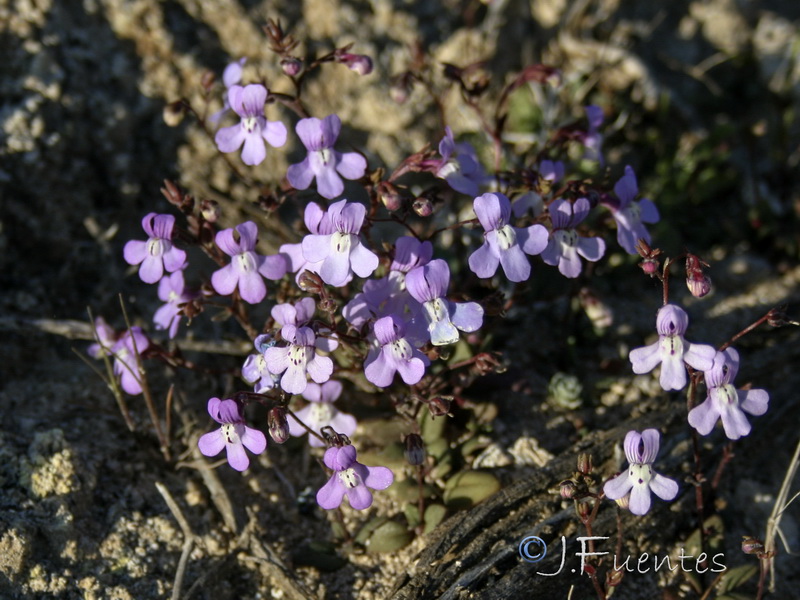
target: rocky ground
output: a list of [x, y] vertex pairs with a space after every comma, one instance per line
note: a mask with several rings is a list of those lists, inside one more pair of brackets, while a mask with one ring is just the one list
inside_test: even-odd
[[[303, 51], [318, 52], [351, 42], [375, 60], [375, 73], [363, 78], [345, 70], [309, 81], [305, 98], [315, 114], [338, 113], [371, 163], [391, 165], [439, 136], [437, 111], [418, 89], [402, 107], [391, 100], [386, 82], [407, 64], [410, 46], [419, 41], [435, 61], [462, 64], [485, 58], [498, 81], [533, 61], [555, 65], [582, 99], [603, 103], [617, 114], [606, 126], [610, 165], [635, 164], [642, 188], [676, 217], [658, 231], [671, 252], [693, 239], [713, 260], [715, 294], [691, 306], [694, 337], [718, 343], [774, 306], [785, 302], [798, 320], [800, 108], [800, 7], [792, 1], [639, 3], [494, 0], [422, 2], [307, 0], [299, 3], [276, 0], [83, 0], [0, 0], [0, 555], [0, 598], [62, 598], [513, 598], [535, 593], [591, 597], [591, 586], [577, 576], [538, 578], [517, 556], [517, 543], [531, 531], [576, 537], [575, 518], [551, 490], [572, 472], [576, 452], [590, 448], [597, 464], [609, 464], [625, 430], [655, 425], [673, 429], [680, 400], [653, 391], [653, 380], [606, 367], [651, 330], [653, 291], [637, 279], [617, 281], [602, 292], [618, 317], [611, 337], [570, 359], [590, 397], [570, 418], [545, 403], [547, 381], [556, 369], [565, 307], [552, 297], [512, 316], [503, 348], [515, 360], [509, 373], [486, 381], [484, 399], [498, 409], [484, 464], [504, 485], [500, 493], [391, 555], [364, 551], [356, 546], [330, 547], [331, 523], [299, 503], [309, 459], [299, 443], [270, 449], [244, 477], [227, 468], [212, 470], [193, 448], [205, 426], [206, 379], [167, 372], [154, 372], [156, 382], [177, 384], [171, 414], [172, 458], [165, 461], [148, 427], [145, 407], [131, 402], [136, 431], [129, 431], [105, 385], [77, 356], [86, 350], [87, 305], [97, 314], [119, 315], [118, 292], [137, 315], [148, 313], [140, 281], [126, 272], [120, 248], [139, 231], [141, 216], [157, 207], [164, 178], [222, 203], [227, 219], [247, 210], [259, 191], [231, 183], [226, 165], [202, 130], [188, 121], [175, 129], [164, 125], [163, 105], [180, 97], [202, 104], [200, 79], [207, 68], [219, 74], [231, 57], [247, 56], [261, 78], [284, 85], [260, 27], [269, 18], [280, 18], [304, 42]], [[737, 448], [712, 501], [724, 522], [723, 550], [730, 567], [756, 563], [738, 550], [741, 534], [762, 535], [797, 442], [799, 331], [789, 328], [756, 331], [742, 346], [750, 365], [739, 376], [771, 391], [771, 410]], [[630, 537], [652, 552], [672, 553], [696, 527], [691, 493], [667, 508], [629, 526]], [[616, 598], [696, 597], [685, 577], [663, 573], [629, 575]], [[775, 598], [797, 598], [800, 570], [780, 545]], [[458, 136], [476, 132], [479, 124], [454, 93], [443, 106]], [[685, 432], [664, 447], [665, 464], [688, 475]], [[797, 503], [783, 515], [784, 534], [795, 553], [800, 547]], [[390, 493], [377, 498], [373, 515], [395, 514], [401, 501]], [[265, 167], [283, 173], [288, 155], [274, 151]], [[597, 528], [613, 532], [613, 512], [607, 511]], [[706, 459], [714, 466], [721, 456], [709, 444]], [[753, 580], [736, 592], [753, 598]], [[348, 514], [351, 529], [366, 517]], [[199, 360], [235, 360], [198, 353]]]

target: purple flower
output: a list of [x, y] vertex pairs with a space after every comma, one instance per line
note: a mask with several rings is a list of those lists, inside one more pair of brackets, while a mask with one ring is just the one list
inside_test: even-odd
[[198, 293], [187, 290], [185, 286], [183, 271], [178, 270], [168, 277], [163, 277], [159, 283], [158, 292], [158, 298], [166, 303], [156, 310], [153, 320], [157, 330], [167, 330], [171, 339], [176, 336], [180, 322], [182, 306], [197, 297]]
[[679, 489], [677, 482], [653, 471], [652, 466], [658, 452], [660, 435], [656, 429], [646, 429], [641, 434], [636, 431], [628, 431], [624, 443], [624, 450], [630, 465], [627, 471], [619, 474], [605, 483], [603, 489], [609, 499], [618, 500], [630, 493], [629, 508], [632, 513], [640, 516], [645, 514], [649, 511], [651, 503], [651, 492], [665, 501], [672, 501], [676, 496]]
[[286, 325], [302, 326], [308, 324], [313, 316], [316, 308], [314, 299], [309, 297], [305, 297], [296, 302], [294, 305], [288, 303], [275, 305], [271, 311], [271, 315], [276, 322], [282, 327]]
[[406, 276], [406, 288], [413, 298], [423, 306], [422, 314], [429, 338], [434, 345], [444, 345], [457, 342], [459, 338], [458, 330], [472, 332], [480, 328], [483, 320], [483, 308], [475, 302], [458, 303], [449, 301], [444, 297], [448, 289], [450, 273], [448, 265], [444, 260], [436, 259], [425, 265], [412, 270]]
[[265, 355], [266, 350], [274, 346], [276, 341], [271, 334], [263, 334], [256, 337], [254, 344], [257, 353], [248, 356], [242, 368], [242, 377], [249, 383], [254, 385], [254, 392], [259, 393], [263, 393], [273, 388], [277, 385], [280, 378], [269, 371]]
[[[349, 436], [355, 432], [357, 424], [356, 419], [351, 415], [339, 411], [332, 403], [342, 394], [342, 383], [335, 380], [330, 380], [320, 385], [309, 381], [302, 397], [309, 401], [308, 405], [294, 413], [297, 419], [290, 415], [289, 424], [289, 431], [292, 436], [299, 437], [307, 433], [306, 428], [299, 424], [298, 419], [315, 432], [319, 432], [323, 427], [330, 426], [337, 432]], [[315, 436], [309, 435], [309, 444], [313, 447], [323, 447], [325, 443]]]
[[661, 363], [660, 384], [664, 390], [681, 390], [686, 384], [687, 380], [684, 362], [697, 370], [706, 371], [711, 369], [717, 352], [712, 346], [692, 343], [685, 340], [683, 336], [688, 326], [688, 314], [677, 305], [667, 304], [658, 311], [656, 328], [659, 334], [659, 340], [650, 345], [632, 350], [629, 355], [634, 373], [641, 374], [650, 372]]
[[261, 453], [266, 449], [267, 443], [266, 438], [261, 431], [247, 427], [239, 406], [236, 401], [230, 399], [222, 400], [218, 398], [211, 398], [208, 402], [207, 408], [210, 415], [215, 421], [222, 425], [218, 430], [204, 434], [198, 441], [198, 446], [202, 454], [209, 457], [215, 456], [225, 448], [227, 452], [227, 459], [231, 467], [239, 471], [245, 471], [249, 465], [249, 459], [245, 451], [245, 447], [256, 455]]
[[[526, 212], [531, 211], [534, 217], [542, 213], [544, 207], [542, 197], [536, 192], [530, 191], [513, 200], [512, 207], [513, 214], [517, 217], [523, 216]], [[560, 161], [543, 160], [540, 165], [538, 173], [539, 178], [552, 184], [564, 178], [564, 164]]]
[[[296, 244], [285, 244], [279, 247], [279, 251], [286, 259], [289, 272], [297, 273], [296, 279], [298, 283], [303, 270], [319, 274], [323, 261], [319, 261], [312, 263], [307, 260], [303, 254], [302, 243]], [[320, 208], [317, 204], [312, 202], [307, 205], [304, 214], [304, 222], [309, 232], [313, 235], [329, 235], [334, 233], [334, 229], [328, 214]], [[352, 274], [349, 274], [347, 284], [352, 278]]]
[[357, 453], [353, 446], [348, 445], [343, 447], [331, 447], [325, 452], [323, 460], [326, 466], [334, 471], [330, 479], [317, 493], [317, 502], [322, 509], [330, 510], [338, 508], [346, 494], [352, 509], [361, 510], [369, 508], [372, 504], [373, 499], [370, 489], [379, 490], [385, 489], [392, 484], [394, 477], [391, 470], [384, 466], [368, 467], [356, 461]]
[[549, 207], [553, 229], [546, 247], [541, 253], [542, 260], [549, 265], [558, 266], [560, 272], [565, 276], [571, 278], [578, 277], [582, 269], [581, 257], [593, 262], [599, 260], [605, 252], [605, 243], [600, 237], [585, 238], [578, 235], [575, 227], [585, 219], [590, 209], [589, 201], [585, 198], [579, 198], [573, 204], [566, 200], [562, 199], [555, 200]]
[[138, 327], [134, 327], [123, 333], [110, 349], [110, 354], [114, 356], [113, 372], [119, 379], [122, 390], [132, 395], [142, 394], [142, 387], [139, 362], [137, 355], [141, 356], [144, 351], [148, 348], [150, 343], [145, 333]]
[[[377, 255], [365, 248], [358, 237], [367, 211], [362, 204], [342, 200], [331, 205], [325, 215], [320, 215], [319, 221], [328, 218], [334, 232], [329, 234], [313, 234], [305, 236], [302, 242], [302, 249], [305, 259], [311, 263], [322, 262], [318, 273], [324, 282], [337, 287], [345, 285], [352, 272], [361, 277], [367, 277], [375, 271], [379, 262]], [[305, 212], [322, 213], [321, 209], [314, 203], [310, 203]]]
[[135, 240], [128, 241], [124, 247], [123, 252], [125, 261], [132, 265], [141, 264], [139, 271], [140, 278], [146, 283], [154, 283], [160, 280], [165, 270], [170, 273], [180, 270], [186, 263], [186, 252], [174, 247], [171, 240], [175, 221], [175, 217], [168, 214], [149, 213], [142, 221], [142, 226], [149, 238], [146, 242]]
[[387, 387], [391, 385], [396, 372], [399, 372], [402, 379], [408, 385], [414, 385], [421, 380], [425, 372], [425, 367], [430, 364], [428, 358], [421, 352], [410, 344], [405, 337], [405, 322], [395, 314], [377, 320], [374, 325], [374, 333], [380, 348], [377, 353], [371, 352], [365, 362], [365, 373], [367, 380], [379, 387]]
[[216, 125], [230, 109], [230, 105], [227, 92], [232, 86], [240, 83], [242, 78], [243, 67], [246, 62], [247, 58], [242, 58], [237, 61], [231, 63], [227, 65], [223, 72], [222, 80], [226, 90], [224, 101], [223, 108], [210, 116], [209, 121]]
[[604, 117], [603, 110], [599, 106], [593, 105], [585, 106], [585, 111], [588, 121], [588, 128], [583, 137], [583, 143], [586, 149], [584, 158], [591, 160], [597, 161], [601, 167], [604, 165], [604, 159], [601, 148], [602, 147], [603, 137], [599, 130], [600, 125], [603, 123]]
[[346, 320], [359, 330], [366, 321], [376, 316], [380, 317], [395, 313], [401, 315], [412, 312], [411, 303], [416, 303], [406, 289], [405, 282], [406, 273], [415, 268], [428, 263], [432, 259], [433, 247], [429, 241], [422, 242], [410, 236], [401, 236], [395, 243], [394, 255], [388, 275], [380, 279], [366, 281], [361, 292], [354, 297], [343, 309], [342, 313]]
[[509, 281], [516, 282], [526, 281], [529, 277], [531, 269], [530, 264], [525, 254], [533, 255], [541, 253], [548, 244], [548, 231], [541, 225], [537, 224], [524, 228], [518, 228], [508, 225], [511, 215], [511, 203], [505, 195], [498, 193], [487, 193], [474, 199], [474, 210], [485, 232], [483, 245], [469, 257], [469, 267], [479, 278], [488, 278], [494, 276], [499, 263]]
[[439, 145], [439, 152], [442, 157], [436, 164], [435, 173], [437, 177], [445, 179], [452, 189], [473, 197], [478, 195], [480, 186], [486, 179], [486, 175], [477, 159], [474, 149], [468, 144], [455, 144], [453, 133], [450, 127], [446, 127], [444, 136]]
[[615, 184], [614, 190], [619, 200], [618, 206], [608, 205], [617, 224], [617, 242], [630, 254], [637, 254], [636, 245], [639, 239], [644, 239], [649, 245], [651, 237], [643, 223], [655, 223], [659, 221], [660, 216], [657, 208], [651, 200], [645, 198], [635, 201], [638, 191], [637, 179], [633, 170], [630, 166], [626, 166], [624, 176]]
[[317, 181], [317, 192], [325, 198], [332, 199], [342, 194], [345, 187], [341, 177], [351, 180], [360, 179], [364, 175], [367, 165], [366, 159], [360, 154], [356, 152], [340, 153], [332, 148], [340, 132], [341, 122], [338, 116], [334, 114], [321, 119], [315, 118], [302, 119], [295, 125], [298, 135], [308, 151], [307, 157], [300, 163], [289, 166], [287, 173], [287, 179], [292, 186], [299, 190], [307, 189], [315, 177]]
[[228, 296], [238, 287], [242, 299], [253, 305], [263, 300], [267, 292], [262, 276], [272, 280], [280, 279], [286, 273], [286, 260], [282, 255], [262, 256], [254, 252], [257, 241], [257, 227], [255, 223], [248, 221], [235, 227], [235, 231], [238, 235], [238, 242], [233, 229], [226, 229], [216, 233], [216, 245], [232, 258], [231, 263], [212, 274], [212, 284], [217, 293]]
[[273, 148], [283, 146], [287, 137], [286, 127], [280, 122], [270, 122], [264, 116], [264, 107], [268, 93], [267, 89], [259, 84], [251, 84], [244, 87], [237, 85], [231, 86], [228, 91], [228, 104], [241, 119], [238, 125], [222, 128], [215, 134], [215, 141], [220, 151], [225, 153], [237, 151], [243, 144], [242, 159], [246, 165], [258, 165], [265, 159], [266, 155], [265, 139]]
[[104, 318], [100, 316], [95, 318], [94, 327], [95, 338], [99, 341], [90, 345], [86, 352], [95, 359], [101, 359], [103, 355], [110, 355], [112, 347], [116, 339], [116, 331], [106, 322]]
[[120, 385], [124, 391], [132, 395], [137, 395], [142, 393], [139, 362], [137, 355], [141, 356], [149, 346], [150, 341], [140, 327], [133, 327], [119, 336], [106, 322], [102, 317], [96, 317], [94, 327], [96, 336], [99, 342], [91, 345], [87, 351], [93, 358], [100, 359], [103, 355], [114, 356], [113, 372], [119, 379]]
[[739, 365], [739, 355], [735, 349], [729, 348], [722, 352], [718, 352], [711, 369], [704, 373], [707, 387], [707, 399], [701, 404], [691, 410], [688, 416], [689, 424], [702, 435], [708, 435], [714, 427], [718, 419], [721, 419], [726, 436], [733, 441], [749, 434], [751, 426], [744, 413], [759, 416], [767, 411], [769, 399], [768, 393], [762, 389], [737, 390], [732, 383], [738, 371]]
[[329, 379], [333, 371], [333, 361], [328, 357], [317, 355], [316, 350], [326, 348], [328, 340], [317, 340], [313, 331], [308, 327], [298, 327], [287, 324], [281, 329], [281, 335], [289, 344], [285, 347], [269, 347], [264, 354], [269, 372], [275, 375], [283, 374], [280, 381], [281, 388], [285, 391], [292, 394], [300, 394], [305, 391], [307, 384], [306, 374], [310, 375], [313, 380], [318, 383], [323, 383]]
[[[315, 312], [316, 306], [313, 298], [306, 297], [301, 299], [293, 305], [288, 303], [275, 305], [271, 311], [271, 315], [276, 322], [282, 328], [281, 332], [284, 339], [288, 339], [283, 330], [288, 325], [299, 327], [307, 325], [311, 320]], [[327, 337], [317, 337], [315, 344], [317, 348], [326, 352], [333, 352], [338, 346], [338, 340], [337, 335], [326, 329], [324, 330], [319, 330], [318, 333], [330, 335]]]
[[425, 265], [432, 259], [433, 253], [433, 247], [430, 241], [420, 241], [414, 237], [406, 236], [400, 236], [395, 243], [394, 255], [390, 267], [390, 271], [397, 271], [405, 274], [417, 267]]
[[114, 372], [120, 379], [120, 384], [123, 390], [130, 394], [135, 395], [142, 393], [142, 386], [139, 371], [139, 361], [137, 357], [137, 353], [141, 356], [151, 343], [140, 327], [133, 327], [122, 335], [112, 348], [111, 351], [115, 358], [114, 365]]

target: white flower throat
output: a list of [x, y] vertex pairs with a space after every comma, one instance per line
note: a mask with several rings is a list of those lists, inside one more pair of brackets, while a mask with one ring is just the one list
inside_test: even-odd
[[632, 464], [629, 469], [629, 480], [636, 486], [649, 486], [653, 473], [651, 466], [647, 464]]
[[160, 238], [150, 238], [147, 243], [147, 251], [150, 256], [161, 256], [169, 250], [169, 242]]
[[563, 249], [571, 249], [577, 247], [579, 237], [574, 229], [563, 229], [555, 231], [554, 235], [555, 239]]
[[221, 428], [223, 436], [227, 444], [240, 444], [241, 442], [240, 436], [237, 430], [236, 424], [228, 423], [224, 423]]
[[352, 243], [353, 234], [337, 232], [332, 234], [331, 239], [331, 247], [335, 253], [344, 253], [349, 254]]
[[258, 128], [258, 124], [257, 117], [253, 116], [243, 118], [241, 122], [243, 127], [248, 133], [252, 133], [254, 131]]
[[248, 251], [236, 255], [235, 259], [237, 262], [238, 270], [242, 272], [249, 272], [257, 270], [257, 267], [253, 252]]
[[361, 483], [360, 478], [353, 468], [348, 468], [338, 473], [340, 480], [346, 488], [351, 489], [358, 487]]
[[497, 239], [500, 249], [504, 251], [516, 244], [516, 233], [512, 227], [508, 225], [506, 225], [497, 230]]

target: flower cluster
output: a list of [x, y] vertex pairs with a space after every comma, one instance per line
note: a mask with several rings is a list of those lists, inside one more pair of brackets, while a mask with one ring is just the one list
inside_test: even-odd
[[[361, 464], [349, 437], [359, 435], [357, 418], [335, 406], [350, 407], [358, 394], [389, 388], [384, 397], [417, 430], [405, 437], [410, 460], [424, 478], [426, 457], [417, 419], [421, 408], [438, 418], [460, 404], [474, 377], [501, 370], [505, 363], [489, 346], [491, 319], [519, 301], [521, 288], [542, 261], [579, 285], [569, 285], [602, 335], [611, 321], [585, 280], [608, 267], [583, 267], [603, 260], [612, 235], [624, 253], [641, 255], [648, 263], [645, 272], [662, 280], [664, 304], [656, 316], [657, 339], [628, 353], [633, 373], [644, 374], [659, 368], [658, 381], [665, 392], [706, 383], [707, 398], [688, 412], [688, 423], [701, 435], [710, 435], [719, 421], [731, 441], [751, 432], [747, 415], [764, 415], [770, 398], [765, 390], [734, 387], [740, 359], [737, 350], [686, 341], [689, 317], [682, 307], [668, 302], [668, 261], [660, 274], [659, 249], [652, 250], [649, 226], [661, 220], [655, 202], [640, 196], [636, 174], [630, 165], [614, 185], [576, 178], [566, 157], [578, 155], [603, 167], [603, 108], [585, 106], [585, 120], [567, 126], [539, 150], [534, 159], [488, 175], [474, 147], [457, 142], [450, 126], [394, 170], [368, 164], [368, 154], [347, 147], [340, 116], [309, 117], [299, 95], [301, 77], [324, 62], [343, 64], [363, 76], [372, 71], [372, 59], [340, 48], [311, 62], [293, 56], [297, 44], [273, 21], [267, 27], [271, 47], [280, 57], [283, 73], [294, 81], [298, 97], [271, 93], [263, 84], [243, 82], [245, 59], [230, 63], [223, 76], [224, 106], [208, 120], [216, 126], [226, 119], [239, 121], [218, 127], [213, 138], [220, 153], [239, 152], [242, 163], [255, 167], [266, 161], [267, 149], [287, 146], [290, 131], [283, 122], [268, 120], [265, 111], [295, 110], [297, 118], [288, 169], [257, 191], [264, 214], [224, 229], [220, 210], [198, 210], [193, 198], [169, 187], [164, 195], [185, 218], [180, 228], [171, 214], [148, 213], [141, 222], [148, 239], [127, 241], [122, 254], [144, 283], [155, 284], [162, 304], [152, 316], [156, 329], [175, 339], [182, 324], [211, 307], [246, 330], [254, 348], [236, 371], [250, 387], [227, 398], [210, 397], [206, 410], [216, 426], [196, 442], [202, 454], [211, 458], [225, 450], [229, 466], [242, 472], [268, 447], [265, 433], [247, 424], [262, 419], [274, 444], [303, 436], [329, 472], [316, 495], [317, 505], [328, 510], [338, 508], [346, 497], [352, 509], [365, 510], [373, 504], [372, 490], [385, 490], [395, 479], [390, 468]], [[629, 467], [603, 484], [604, 495], [640, 516], [650, 511], [652, 494], [670, 502], [678, 495], [678, 483], [652, 470], [661, 441], [658, 430], [628, 431], [623, 444]], [[142, 359], [163, 358], [173, 367], [191, 362], [150, 340], [138, 326], [119, 334], [98, 318], [91, 356], [113, 358], [113, 371], [125, 393], [142, 394]], [[259, 241], [260, 219], [273, 216], [301, 220], [306, 230]], [[684, 252], [691, 294], [701, 298], [711, 288], [699, 258]], [[186, 250], [205, 254], [215, 265], [201, 275]], [[472, 94], [481, 89], [460, 79], [464, 73], [453, 66], [450, 75]], [[399, 179], [412, 171], [430, 187]], [[186, 285], [189, 274], [199, 279], [198, 288]], [[625, 261], [619, 250], [608, 268]], [[452, 358], [448, 345], [469, 358]], [[567, 144], [578, 142], [578, 152], [565, 152]], [[562, 409], [575, 409], [579, 393]], [[496, 166], [506, 161], [496, 147]], [[498, 147], [504, 138], [491, 132]]]

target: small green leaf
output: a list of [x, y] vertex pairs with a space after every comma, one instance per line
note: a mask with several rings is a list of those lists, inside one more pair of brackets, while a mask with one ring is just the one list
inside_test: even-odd
[[[419, 486], [416, 478], [406, 478], [400, 481], [396, 481], [388, 490], [398, 501], [402, 502], [415, 503], [419, 497]], [[428, 484], [423, 484], [423, 492], [424, 497], [432, 497], [435, 493], [435, 488]]]
[[405, 546], [412, 540], [413, 536], [412, 532], [404, 525], [396, 521], [387, 521], [374, 530], [365, 543], [368, 552], [383, 553], [396, 551]]
[[393, 470], [402, 471], [408, 464], [405, 458], [403, 445], [399, 441], [385, 444], [381, 450], [375, 451], [369, 451], [367, 450], [359, 452], [359, 462], [368, 465], [380, 465], [385, 466]]
[[420, 522], [419, 513], [419, 509], [417, 505], [409, 503], [410, 504], [406, 504], [403, 511], [407, 521], [410, 528], [415, 528]]
[[495, 476], [487, 472], [475, 471], [462, 471], [447, 481], [443, 497], [445, 503], [447, 507], [454, 510], [467, 509], [477, 504], [492, 495], [500, 489], [500, 482]]
[[442, 522], [446, 515], [447, 509], [442, 504], [431, 504], [426, 507], [424, 515], [424, 524], [425, 522], [423, 533], [429, 533]]
[[758, 566], [753, 564], [746, 564], [728, 570], [721, 579], [718, 585], [718, 597], [729, 592], [742, 585], [758, 574]]
[[483, 450], [487, 445], [487, 439], [484, 437], [474, 436], [466, 440], [461, 446], [460, 450], [463, 457], [467, 458], [473, 454]]
[[426, 406], [420, 413], [419, 419], [421, 434], [424, 442], [429, 445], [444, 437], [444, 433], [446, 425], [446, 417], [432, 417]]
[[366, 543], [369, 538], [376, 529], [388, 521], [388, 517], [376, 517], [367, 522], [359, 531], [355, 536], [354, 541], [362, 545], [366, 545]]
[[450, 449], [446, 439], [440, 438], [432, 442], [426, 444], [426, 451], [428, 455], [432, 457], [438, 462], [440, 462]]

